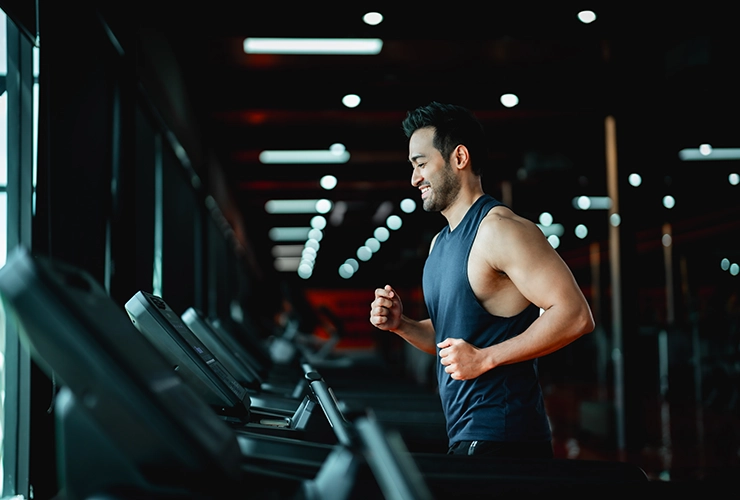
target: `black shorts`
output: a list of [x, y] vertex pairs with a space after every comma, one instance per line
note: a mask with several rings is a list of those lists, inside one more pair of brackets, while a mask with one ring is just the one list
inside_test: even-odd
[[488, 456], [518, 458], [553, 458], [553, 451], [551, 441], [541, 442], [505, 442], [483, 441], [458, 441], [451, 446], [446, 454], [453, 455], [482, 456]]

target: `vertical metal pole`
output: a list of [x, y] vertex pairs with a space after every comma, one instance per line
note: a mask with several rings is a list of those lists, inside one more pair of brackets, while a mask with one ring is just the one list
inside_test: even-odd
[[609, 256], [612, 293], [612, 356], [614, 375], [614, 396], [617, 448], [620, 457], [624, 458], [626, 445], [625, 430], [624, 382], [622, 327], [622, 303], [619, 219], [619, 202], [617, 162], [616, 128], [614, 116], [606, 116], [605, 123], [606, 161], [607, 175], [607, 189], [611, 204], [609, 211]]
[[[660, 403], [661, 439], [662, 443], [661, 450], [661, 456], [663, 467], [660, 479], [669, 480], [672, 460], [672, 447], [670, 417], [670, 407], [667, 397], [669, 386], [669, 360], [668, 331], [664, 329], [659, 332], [658, 344], [660, 388]], [[668, 329], [672, 329], [675, 322], [675, 306], [672, 251], [672, 226], [667, 223], [662, 226], [662, 239], [664, 260], [666, 306], [666, 323]]]

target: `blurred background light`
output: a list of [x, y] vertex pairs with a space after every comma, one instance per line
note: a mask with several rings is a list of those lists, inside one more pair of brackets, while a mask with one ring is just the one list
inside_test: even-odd
[[379, 54], [382, 49], [383, 44], [382, 40], [375, 38], [362, 39], [358, 38], [250, 38], [245, 39], [243, 43], [243, 50], [249, 54], [299, 54], [330, 55], [334, 54], [373, 55]]
[[578, 13], [577, 16], [580, 21], [585, 24], [589, 24], [595, 21], [596, 19], [596, 15], [593, 11], [587, 10], [585, 10]]
[[508, 93], [501, 95], [500, 100], [501, 104], [508, 108], [511, 108], [515, 106], [519, 103], [519, 97], [514, 94]]
[[331, 175], [324, 175], [320, 180], [320, 184], [322, 188], [326, 190], [330, 190], [337, 186], [337, 180], [335, 176]]
[[346, 107], [350, 108], [354, 108], [358, 106], [360, 104], [361, 100], [359, 96], [355, 94], [347, 94], [342, 98], [342, 102]]
[[380, 24], [383, 20], [383, 15], [377, 12], [369, 12], [363, 15], [363, 21], [369, 25], [374, 26]]

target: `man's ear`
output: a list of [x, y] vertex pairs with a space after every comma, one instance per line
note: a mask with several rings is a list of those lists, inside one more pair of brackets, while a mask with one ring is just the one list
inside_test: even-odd
[[453, 164], [456, 168], [461, 169], [469, 165], [470, 163], [470, 158], [468, 148], [462, 144], [459, 144], [453, 151], [452, 156], [452, 160]]

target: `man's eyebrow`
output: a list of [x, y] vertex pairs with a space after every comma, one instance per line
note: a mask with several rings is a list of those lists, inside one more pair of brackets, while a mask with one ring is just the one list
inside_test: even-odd
[[423, 154], [416, 154], [412, 156], [408, 160], [410, 164], [419, 158], [423, 158], [426, 156]]

